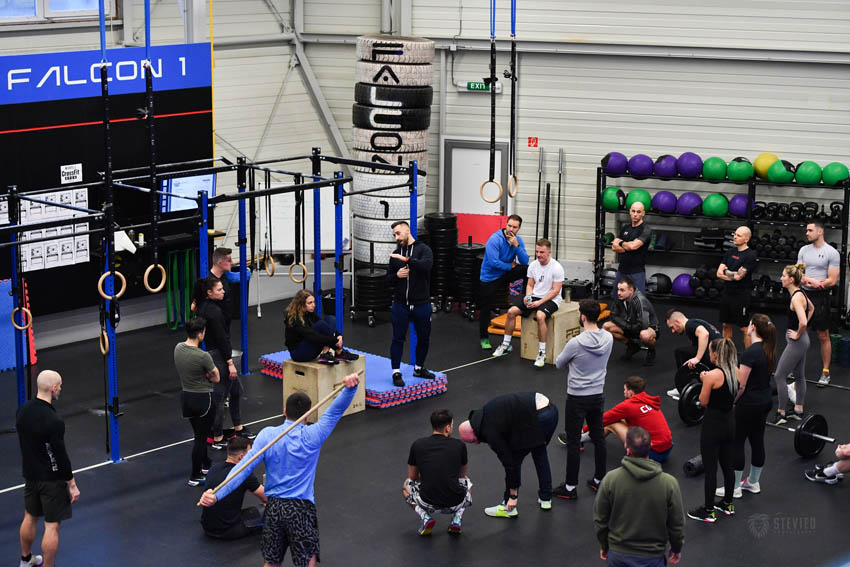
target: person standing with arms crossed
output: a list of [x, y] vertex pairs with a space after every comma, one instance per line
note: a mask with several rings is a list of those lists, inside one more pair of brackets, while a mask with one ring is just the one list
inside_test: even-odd
[[487, 350], [491, 349], [488, 330], [490, 323], [491, 311], [498, 295], [504, 291], [510, 282], [521, 279], [525, 280], [529, 259], [523, 240], [517, 235], [522, 223], [522, 218], [518, 215], [512, 215], [507, 220], [506, 227], [495, 232], [489, 237], [485, 247], [485, 253], [480, 272], [479, 331], [481, 348]]
[[433, 257], [431, 249], [424, 243], [416, 241], [411, 234], [409, 223], [402, 221], [395, 221], [391, 227], [398, 246], [390, 256], [387, 278], [393, 290], [393, 301], [391, 309], [393, 336], [390, 352], [393, 384], [397, 387], [405, 387], [400, 368], [405, 339], [409, 325], [412, 321], [416, 335], [416, 347], [413, 376], [433, 380], [436, 376], [425, 368], [424, 363], [429, 350], [432, 312], [430, 296], [430, 282]]
[[[52, 404], [59, 397], [62, 387], [62, 379], [58, 372], [46, 370], [39, 373], [37, 380], [37, 397], [24, 404], [17, 412], [16, 423], [21, 450], [25, 486], [24, 490], [25, 512], [20, 528], [21, 556], [20, 567], [43, 565], [47, 567], [53, 567], [59, 544], [59, 531], [61, 522], [72, 517], [72, 504], [80, 498], [80, 492], [75, 481], [64, 441], [65, 425]], [[45, 528], [41, 544], [43, 556], [32, 554], [32, 545], [35, 539], [38, 517], [44, 517]]]
[[732, 339], [734, 327], [738, 327], [744, 336], [745, 349], [750, 346], [750, 336], [747, 332], [749, 321], [749, 307], [751, 298], [752, 280], [758, 261], [757, 253], [748, 247], [752, 232], [747, 226], [741, 226], [736, 229], [733, 237], [734, 247], [727, 250], [722, 261], [717, 270], [716, 277], [725, 282], [720, 302], [720, 317], [723, 337]]
[[617, 285], [625, 275], [630, 276], [637, 288], [642, 294], [646, 294], [646, 284], [645, 259], [651, 237], [651, 228], [643, 221], [646, 213], [643, 202], [637, 201], [631, 205], [629, 212], [631, 223], [624, 224], [619, 236], [612, 241], [612, 250], [619, 255], [619, 263], [615, 280], [611, 294], [611, 299], [617, 299]]
[[821, 221], [812, 221], [806, 225], [806, 238], [809, 243], [801, 248], [798, 253], [797, 264], [805, 264], [805, 273], [802, 279], [802, 287], [814, 307], [814, 314], [809, 322], [809, 327], [815, 330], [819, 339], [822, 362], [822, 373], [818, 381], [819, 388], [830, 383], [830, 366], [832, 354], [832, 347], [829, 334], [831, 319], [830, 292], [837, 285], [840, 273], [841, 257], [837, 250], [824, 241], [824, 227]]

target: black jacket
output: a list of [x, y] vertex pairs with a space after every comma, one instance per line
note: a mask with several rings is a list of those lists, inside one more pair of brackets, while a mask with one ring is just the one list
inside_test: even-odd
[[[408, 258], [407, 263], [394, 258], [390, 259], [388, 268], [387, 281], [393, 292], [393, 302], [408, 305], [419, 305], [430, 301], [430, 286], [431, 270], [433, 262], [433, 255], [430, 247], [419, 241], [415, 240], [413, 244], [397, 247], [394, 252]], [[410, 268], [408, 278], [398, 278], [397, 271], [406, 266]]]
[[65, 425], [51, 404], [35, 397], [19, 408], [16, 418], [16, 423], [22, 455], [23, 475], [27, 481], [68, 481], [74, 477], [64, 441]]
[[535, 391], [500, 395], [486, 403], [481, 409], [471, 411], [468, 418], [478, 440], [489, 445], [504, 466], [506, 474], [506, 483], [509, 488], [519, 487], [521, 462], [515, 462], [514, 452], [529, 449], [546, 443], [545, 435], [538, 425]]
[[626, 332], [634, 334], [650, 327], [657, 330], [658, 326], [657, 318], [653, 307], [647, 298], [640, 291], [636, 290], [631, 300], [626, 302], [619, 299], [614, 300], [611, 315], [611, 321]]
[[337, 337], [333, 336], [324, 335], [314, 330], [312, 326], [319, 321], [319, 317], [314, 313], [304, 313], [304, 322], [303, 324], [296, 318], [291, 325], [286, 321], [285, 334], [285, 345], [289, 351], [293, 351], [301, 342], [305, 340], [318, 345], [333, 347], [337, 342]]
[[204, 342], [207, 351], [217, 350], [224, 361], [232, 359], [232, 348], [228, 332], [225, 329], [225, 318], [217, 302], [210, 300], [204, 300], [196, 309], [196, 314], [206, 319], [206, 328]]

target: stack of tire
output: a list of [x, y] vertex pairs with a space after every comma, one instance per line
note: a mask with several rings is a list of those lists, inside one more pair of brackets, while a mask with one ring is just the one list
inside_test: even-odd
[[[434, 42], [426, 39], [386, 35], [359, 37], [357, 43], [355, 101], [352, 112], [354, 158], [370, 162], [406, 165], [415, 159], [423, 170], [427, 165], [427, 147], [431, 113]], [[396, 245], [390, 225], [397, 220], [410, 221], [410, 192], [406, 186], [351, 197], [353, 248], [355, 263], [370, 262], [370, 243], [374, 243], [374, 264], [385, 266]], [[355, 167], [353, 174], [353, 191], [359, 191], [407, 183], [408, 176], [368, 167]], [[417, 228], [421, 225], [425, 206], [426, 181], [424, 175], [417, 178]]]

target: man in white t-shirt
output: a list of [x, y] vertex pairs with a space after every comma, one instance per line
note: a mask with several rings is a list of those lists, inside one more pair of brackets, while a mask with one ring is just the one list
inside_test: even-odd
[[545, 363], [547, 328], [546, 319], [558, 311], [562, 299], [561, 294], [564, 279], [564, 271], [560, 263], [551, 258], [551, 242], [544, 237], [536, 241], [536, 259], [528, 267], [527, 274], [528, 278], [525, 297], [515, 297], [512, 305], [507, 313], [503, 343], [493, 353], [494, 358], [506, 355], [512, 351], [511, 343], [517, 316], [527, 316], [533, 313], [538, 325], [539, 348], [534, 367], [542, 368]]

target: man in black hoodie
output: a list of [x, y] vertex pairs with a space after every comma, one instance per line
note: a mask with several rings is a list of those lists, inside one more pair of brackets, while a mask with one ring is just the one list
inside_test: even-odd
[[[642, 427], [630, 427], [627, 433], [625, 444], [627, 454], [622, 460], [622, 466], [606, 474], [599, 488], [594, 507], [594, 521], [600, 548], [600, 557], [611, 565], [623, 565], [653, 567], [679, 563], [684, 540], [684, 516], [682, 498], [678, 483], [674, 477], [662, 471], [660, 464], [648, 458], [651, 442], [650, 434]], [[664, 556], [668, 540], [670, 544], [670, 551], [666, 562]]]
[[395, 221], [391, 227], [398, 246], [390, 256], [387, 279], [394, 293], [391, 314], [393, 329], [393, 337], [390, 351], [393, 382], [396, 387], [404, 387], [400, 366], [404, 344], [409, 324], [413, 324], [416, 335], [416, 347], [413, 376], [432, 379], [436, 376], [427, 370], [424, 365], [430, 344], [431, 321], [430, 281], [433, 256], [431, 249], [425, 244], [414, 239], [408, 223], [404, 221]]

